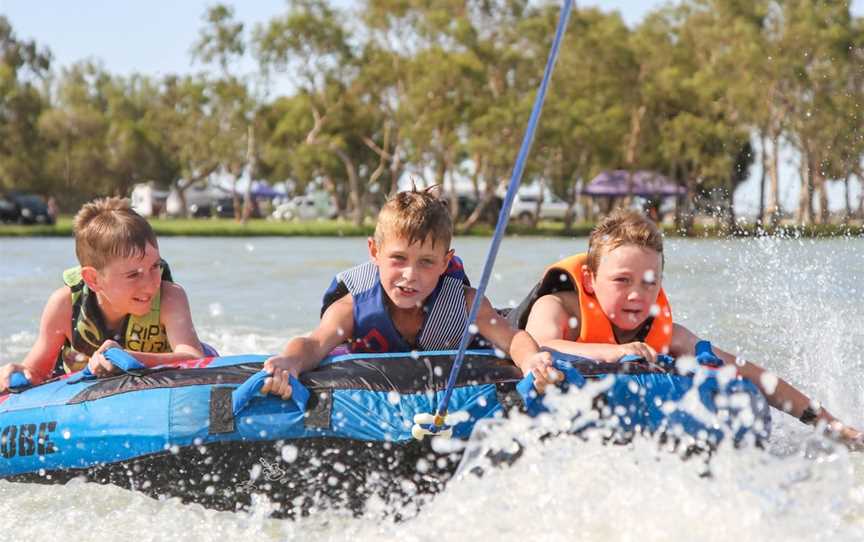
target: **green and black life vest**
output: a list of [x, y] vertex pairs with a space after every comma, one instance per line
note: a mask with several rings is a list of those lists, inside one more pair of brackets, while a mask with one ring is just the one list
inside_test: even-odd
[[[70, 287], [72, 300], [71, 341], [67, 340], [60, 352], [54, 370], [55, 375], [74, 372], [83, 369], [87, 364], [91, 355], [108, 339], [114, 340], [126, 349], [139, 352], [158, 353], [171, 352], [171, 347], [164, 327], [160, 322], [161, 289], [152, 297], [150, 311], [144, 316], [127, 315], [118, 330], [109, 330], [105, 324], [103, 314], [98, 305], [96, 294], [90, 290], [82, 278], [80, 266], [64, 270], [63, 282]], [[167, 263], [162, 260], [162, 280], [172, 282], [171, 274]]]

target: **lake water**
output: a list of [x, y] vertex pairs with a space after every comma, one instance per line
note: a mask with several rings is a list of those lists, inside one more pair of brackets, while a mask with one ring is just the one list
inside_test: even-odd
[[[374, 507], [361, 519], [333, 510], [299, 520], [268, 519], [268, 503], [260, 502], [248, 513], [215, 512], [173, 500], [158, 501], [124, 489], [74, 482], [61, 487], [0, 482], [0, 515], [16, 539], [37, 538], [73, 540], [230, 540], [254, 536], [258, 540], [443, 540], [536, 538], [540, 540], [855, 540], [864, 540], [864, 453], [851, 454], [812, 434], [809, 428], [774, 410], [774, 432], [767, 451], [721, 449], [711, 460], [708, 478], [702, 460], [684, 461], [644, 439], [625, 446], [607, 446], [593, 440], [554, 439], [528, 447], [522, 460], [481, 479], [470, 477], [452, 483], [411, 519], [395, 524]], [[864, 327], [861, 308], [864, 297], [864, 238], [831, 239], [667, 240], [664, 284], [677, 320], [715, 344], [765, 366], [819, 400], [844, 421], [864, 428]], [[334, 273], [366, 260], [364, 239], [249, 238], [245, 239], [165, 238], [160, 251], [189, 295], [199, 335], [225, 354], [277, 352], [287, 338], [308, 331], [317, 321], [321, 295]], [[3, 301], [0, 322], [0, 365], [23, 358], [35, 338], [40, 312], [50, 292], [59, 286], [61, 270], [75, 264], [72, 239], [0, 239], [0, 287]], [[503, 244], [488, 295], [497, 307], [520, 301], [548, 263], [586, 248], [586, 239], [508, 238]], [[454, 245], [474, 281], [478, 280], [489, 239], [459, 238]]]

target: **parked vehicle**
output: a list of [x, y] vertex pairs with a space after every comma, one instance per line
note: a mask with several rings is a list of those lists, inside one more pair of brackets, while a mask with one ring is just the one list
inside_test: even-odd
[[[517, 218], [520, 222], [530, 223], [534, 222], [537, 211], [538, 200], [540, 196], [539, 192], [529, 193], [518, 192], [515, 197], [510, 214], [511, 218]], [[543, 200], [540, 206], [540, 210], [539, 219], [554, 220], [564, 220], [569, 205], [550, 191], [544, 191]]]
[[5, 223], [18, 223], [20, 216], [20, 210], [18, 206], [12, 198], [8, 196], [0, 194], [0, 222]]
[[176, 189], [172, 188], [167, 198], [166, 205], [166, 211], [169, 216], [181, 217], [189, 215], [195, 217], [209, 217], [215, 208], [218, 200], [225, 197], [226, 191], [221, 189], [204, 185], [194, 185], [185, 190], [184, 195], [187, 209], [183, 209], [180, 196]]
[[307, 195], [296, 196], [288, 201], [277, 205], [270, 217], [279, 220], [311, 220], [321, 218], [326, 218], [331, 219], [336, 217], [336, 210], [331, 204], [329, 195], [325, 192], [318, 192]]
[[135, 211], [145, 217], [155, 217], [161, 215], [165, 208], [169, 192], [156, 189], [154, 181], [143, 183], [139, 183], [134, 186], [131, 195], [132, 206]]
[[0, 197], [0, 219], [4, 222], [16, 222], [22, 224], [46, 224], [51, 225], [55, 223], [55, 219], [49, 211], [47, 203], [41, 196], [33, 194], [25, 194], [12, 192]]
[[[234, 197], [225, 197], [220, 199], [216, 202], [215, 209], [215, 215], [221, 218], [234, 218], [235, 214]], [[255, 199], [252, 199], [252, 211], [251, 218], [261, 218], [261, 212], [258, 203]], [[240, 202], [241, 210], [243, 205], [243, 198], [240, 196]]]

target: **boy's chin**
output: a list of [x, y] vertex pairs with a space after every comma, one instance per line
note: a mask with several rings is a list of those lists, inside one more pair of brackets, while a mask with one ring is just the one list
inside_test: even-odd
[[622, 321], [615, 322], [616, 327], [623, 331], [631, 331], [635, 330], [643, 325], [647, 319], [635, 320], [628, 318], [626, 318]]
[[425, 298], [420, 294], [408, 297], [409, 296], [395, 295], [390, 295], [390, 300], [393, 306], [399, 309], [406, 310], [415, 309], [422, 306]]
[[142, 308], [137, 306], [133, 306], [129, 308], [128, 314], [135, 316], [140, 317], [147, 315], [150, 311], [149, 303], [146, 308]]

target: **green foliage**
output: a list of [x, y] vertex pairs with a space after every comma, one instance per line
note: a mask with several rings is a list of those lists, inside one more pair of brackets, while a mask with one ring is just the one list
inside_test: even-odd
[[[299, 192], [313, 184], [332, 192], [342, 217], [359, 227], [407, 175], [425, 184], [441, 183], [456, 212], [456, 179], [468, 179], [485, 204], [511, 172], [559, 15], [558, 2], [429, 0], [366, 0], [352, 10], [326, 0], [288, 0], [284, 12], [250, 29], [237, 20], [232, 6], [218, 3], [206, 9], [191, 55], [209, 74], [117, 77], [94, 62], [82, 62], [50, 73], [51, 53], [16, 37], [8, 21], [0, 15], [0, 187], [63, 195], [67, 208], [99, 194], [128, 194], [135, 183], [147, 180], [183, 189], [219, 171], [237, 180], [246, 172], [272, 183], [290, 180]], [[695, 212], [721, 212], [729, 229], [736, 223], [730, 202], [757, 156], [772, 171], [768, 213], [780, 217], [777, 165], [780, 146], [793, 145], [801, 158], [799, 222], [828, 221], [826, 185], [862, 175], [861, 105], [864, 100], [864, 22], [851, 16], [846, 3], [803, 0], [684, 0], [653, 11], [633, 29], [617, 14], [586, 7], [573, 13], [523, 181], [540, 181], [574, 207], [592, 203], [579, 197], [579, 187], [605, 169], [657, 170], [689, 189], [678, 209], [681, 227], [690, 230]], [[258, 62], [257, 74], [240, 74], [239, 62], [248, 53]], [[291, 91], [285, 96], [269, 93], [274, 78], [285, 78]], [[456, 219], [473, 224], [480, 214]], [[765, 148], [755, 148], [751, 141], [766, 140]]]

